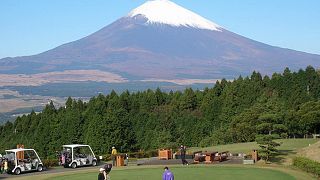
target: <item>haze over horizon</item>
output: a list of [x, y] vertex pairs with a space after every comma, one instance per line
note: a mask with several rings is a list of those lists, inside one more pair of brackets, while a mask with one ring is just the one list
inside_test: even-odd
[[[100, 0], [87, 2], [83, 0], [66, 2], [61, 0], [48, 3], [43, 1], [41, 2], [34, 0], [27, 1], [11, 0], [4, 0], [0, 2], [0, 19], [3, 28], [0, 29], [0, 58], [30, 55], [37, 54], [68, 42], [73, 41], [86, 36], [99, 29], [126, 15], [129, 11], [145, 2], [145, 0], [137, 0], [133, 1], [125, 0], [114, 2]], [[249, 0], [244, 3], [233, 0], [214, 2], [208, 0], [196, 1], [191, 1], [173, 0], [173, 2], [185, 7], [222, 26], [236, 33], [267, 44], [315, 54], [320, 54], [320, 32], [319, 34], [320, 24], [316, 22], [320, 17], [320, 13], [317, 8], [320, 6], [320, 1], [313, 0], [298, 2], [294, 2], [286, 0], [280, 2], [276, 1], [257, 1]]]

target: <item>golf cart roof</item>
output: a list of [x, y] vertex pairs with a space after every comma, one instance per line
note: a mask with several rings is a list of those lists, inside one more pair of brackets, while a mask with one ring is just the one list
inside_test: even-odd
[[68, 148], [82, 147], [89, 147], [89, 145], [75, 144], [71, 144], [73, 145], [63, 145], [63, 147]]
[[28, 149], [21, 148], [17, 149], [5, 150], [7, 152], [14, 152], [17, 153], [15, 152], [28, 151], [36, 151], [33, 149]]

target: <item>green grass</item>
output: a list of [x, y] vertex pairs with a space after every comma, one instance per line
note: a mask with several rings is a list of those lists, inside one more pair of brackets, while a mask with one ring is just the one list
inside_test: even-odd
[[[216, 179], [214, 180], [225, 179], [250, 180], [250, 179], [259, 180], [294, 180], [294, 177], [286, 173], [274, 170], [259, 168], [236, 167], [214, 166], [194, 166], [190, 167], [175, 167], [171, 168], [176, 180], [209, 180]], [[136, 169], [120, 170], [112, 171], [110, 175], [112, 180], [157, 180], [161, 179], [162, 175], [163, 169], [159, 167], [160, 168], [149, 168], [141, 169], [143, 168]], [[62, 180], [66, 179], [71, 180], [84, 180], [97, 179], [98, 173], [86, 173], [84, 174], [76, 174], [57, 177], [52, 178], [49, 180]]]
[[[220, 152], [224, 151], [228, 151], [232, 153], [247, 153], [251, 152], [251, 150], [255, 149], [259, 149], [258, 143], [254, 142], [250, 142], [248, 143], [241, 143], [235, 144], [221, 145], [203, 148], [190, 148], [190, 151], [218, 151]], [[314, 144], [315, 142], [320, 141], [317, 139], [279, 139], [281, 140], [276, 140], [276, 141], [281, 143], [281, 146], [277, 148], [282, 151], [293, 152], [294, 152], [299, 149], [306, 147], [310, 144]]]

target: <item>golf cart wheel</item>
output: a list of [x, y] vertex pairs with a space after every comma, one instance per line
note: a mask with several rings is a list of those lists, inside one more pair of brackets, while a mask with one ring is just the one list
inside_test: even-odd
[[22, 174], [21, 173], [21, 169], [20, 168], [16, 168], [14, 172], [16, 175]]
[[43, 171], [43, 166], [42, 165], [38, 165], [38, 169], [36, 169], [40, 172]]
[[76, 163], [72, 163], [71, 166], [74, 170], [77, 166], [77, 164]]
[[95, 166], [97, 165], [97, 161], [92, 161], [92, 165]]

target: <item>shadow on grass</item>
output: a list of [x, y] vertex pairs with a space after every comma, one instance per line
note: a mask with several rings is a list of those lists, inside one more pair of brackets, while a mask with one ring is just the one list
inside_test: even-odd
[[297, 152], [292, 150], [278, 150], [277, 154], [269, 160], [272, 160], [270, 161], [277, 164], [281, 164], [291, 156], [297, 154]]

